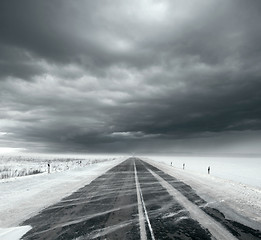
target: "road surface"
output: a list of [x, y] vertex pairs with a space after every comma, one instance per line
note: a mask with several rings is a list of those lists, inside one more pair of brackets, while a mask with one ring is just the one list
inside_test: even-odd
[[222, 213], [215, 209], [208, 207], [206, 202], [198, 196], [191, 187], [145, 162], [136, 158], [130, 158], [110, 170], [70, 196], [65, 198], [60, 202], [44, 210], [39, 214], [25, 221], [22, 225], [31, 225], [32, 229], [24, 235], [22, 239], [64, 239], [62, 240], [103, 239], [119, 240], [128, 239], [161, 239], [197, 239], [201, 240], [208, 239], [220, 239], [224, 240], [243, 239], [261, 239], [261, 233], [255, 230], [236, 222], [226, 219]]

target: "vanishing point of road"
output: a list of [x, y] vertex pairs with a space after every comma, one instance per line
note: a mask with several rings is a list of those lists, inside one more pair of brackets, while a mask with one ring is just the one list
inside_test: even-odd
[[260, 231], [250, 228], [237, 222], [226, 219], [223, 213], [213, 208], [209, 207], [207, 202], [198, 196], [192, 188], [184, 183], [158, 169], [144, 161], [137, 158], [129, 158], [96, 179], [87, 185], [75, 192], [58, 203], [47, 208], [37, 215], [25, 221], [22, 225], [31, 225], [32, 229], [21, 238], [25, 240], [32, 239], [61, 239], [65, 240], [104, 239], [118, 240], [129, 239], [139, 239], [143, 240], [150, 239], [154, 240], [169, 239], [196, 239], [200, 240], [209, 239], [220, 239], [224, 240], [243, 239], [261, 239], [261, 235]]

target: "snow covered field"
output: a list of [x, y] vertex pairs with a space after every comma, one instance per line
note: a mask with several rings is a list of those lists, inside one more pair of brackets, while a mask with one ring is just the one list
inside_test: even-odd
[[[52, 159], [51, 164], [51, 174], [48, 174], [46, 166], [48, 162], [46, 159], [36, 162], [32, 160], [15, 161], [11, 159], [2, 163], [13, 168], [18, 168], [19, 164], [25, 167], [34, 169], [39, 167], [43, 173], [34, 175], [4, 179], [0, 179], [0, 239], [4, 240], [8, 239], [13, 240], [17, 239], [30, 229], [28, 226], [24, 227], [18, 227], [20, 223], [39, 212], [44, 208], [53, 204], [80, 188], [89, 183], [97, 177], [126, 159], [126, 157], [116, 158], [104, 158], [99, 160], [95, 158], [82, 160], [76, 159]], [[149, 158], [143, 158], [150, 163], [191, 186], [203, 198], [213, 207], [217, 208], [226, 213], [226, 217], [240, 222], [253, 228], [261, 230], [261, 198], [260, 175], [256, 173], [260, 170], [258, 159], [246, 163], [244, 168], [243, 158], [241, 165], [233, 159], [223, 159], [220, 163], [216, 157], [215, 159], [183, 157], [154, 157]], [[211, 174], [207, 175], [207, 167], [211, 165]], [[255, 170], [246, 168], [247, 165], [257, 168]], [[185, 163], [185, 170], [182, 169], [182, 163]], [[170, 165], [171, 161], [173, 164], [172, 168]]]
[[60, 172], [70, 170], [81, 167], [86, 167], [93, 164], [106, 161], [114, 159], [112, 158], [90, 157], [86, 158], [82, 157], [69, 157], [61, 156], [57, 157], [51, 156], [37, 156], [31, 157], [27, 156], [0, 156], [0, 179], [4, 179], [8, 178], [25, 176], [40, 173], [44, 173], [48, 172], [48, 163], [50, 166], [50, 172]]
[[230, 180], [241, 183], [261, 188], [261, 158], [255, 157], [250, 158], [242, 157], [232, 157], [194, 156], [149, 156], [147, 157], [156, 161], [164, 163], [170, 166], [172, 161], [172, 166], [176, 169], [182, 169], [185, 163], [185, 170], [190, 172], [206, 174], [208, 166], [210, 166], [210, 170], [211, 176], [219, 177], [220, 178]]
[[[167, 157], [153, 157], [151, 158], [141, 158], [172, 176], [191, 186], [197, 193], [200, 196], [208, 202], [210, 206], [216, 208], [225, 213], [227, 218], [237, 221], [255, 229], [261, 230], [261, 187], [253, 186], [249, 185], [250, 181], [247, 181], [248, 184], [241, 183], [234, 180], [229, 180], [234, 176], [240, 176], [235, 174], [227, 177], [226, 172], [228, 168], [226, 164], [224, 164], [222, 175], [226, 178], [222, 178], [207, 174], [207, 168], [208, 164], [201, 166], [202, 162], [196, 160], [191, 157], [177, 159], [180, 157], [171, 158]], [[182, 163], [186, 160], [195, 161], [193, 171], [185, 168], [185, 170], [182, 169], [182, 164], [178, 167], [171, 167], [169, 162], [172, 158], [173, 163]], [[242, 179], [249, 179], [253, 180], [252, 176], [245, 175]], [[256, 175], [256, 181], [260, 181], [260, 176], [261, 175]], [[196, 171], [195, 168], [202, 169], [202, 171]], [[260, 166], [256, 166], [259, 171], [260, 173]], [[220, 166], [219, 170], [221, 171], [222, 167]], [[260, 185], [260, 182], [254, 185]], [[214, 166], [218, 166], [217, 162]], [[213, 159], [211, 162], [213, 164]], [[196, 164], [197, 161], [198, 167]]]

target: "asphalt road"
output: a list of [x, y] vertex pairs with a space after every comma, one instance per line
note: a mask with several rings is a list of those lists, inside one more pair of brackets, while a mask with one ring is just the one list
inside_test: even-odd
[[215, 209], [208, 207], [206, 202], [198, 196], [192, 188], [184, 183], [166, 174], [160, 170], [137, 158], [131, 158], [118, 165], [68, 197], [65, 198], [60, 202], [44, 210], [39, 214], [25, 221], [22, 225], [31, 225], [32, 229], [28, 233], [24, 235], [22, 239], [63, 239], [70, 240], [75, 239], [79, 240], [86, 239], [110, 239], [114, 240], [133, 239], [197, 239], [201, 240], [208, 239], [261, 239], [261, 233], [255, 230], [236, 222], [226, 219], [224, 214]]

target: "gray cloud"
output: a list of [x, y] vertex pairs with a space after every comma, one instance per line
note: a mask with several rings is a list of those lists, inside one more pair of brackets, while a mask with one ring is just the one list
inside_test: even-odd
[[255, 139], [260, 136], [261, 124], [261, 98], [259, 93], [261, 72], [261, 51], [260, 2], [253, 0], [249, 3], [234, 0], [224, 1], [163, 1], [150, 0], [136, 1], [89, 1], [40, 1], [36, 0], [16, 1], [5, 0], [0, 2], [0, 134], [0, 147], [13, 147], [24, 148], [28, 151], [61, 152], [67, 151], [76, 152], [150, 152], [152, 147], [154, 152], [189, 151], [193, 149], [192, 145], [203, 147], [203, 143], [213, 150], [209, 143], [222, 145], [217, 139], [230, 139], [232, 145], [236, 138], [231, 136], [240, 136], [242, 142], [250, 141], [249, 132], [256, 132]]

